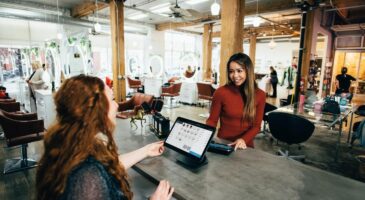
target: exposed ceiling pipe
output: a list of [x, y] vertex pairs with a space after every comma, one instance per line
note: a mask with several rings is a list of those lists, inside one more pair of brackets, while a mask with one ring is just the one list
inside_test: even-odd
[[[58, 24], [57, 16], [53, 15], [47, 15], [47, 17], [46, 21], [45, 21], [43, 16], [40, 16], [36, 18], [34, 17], [25, 16], [21, 15], [10, 15], [6, 13], [1, 13], [0, 11], [0, 18], [6, 18], [23, 20], [28, 21], [33, 21], [44, 22], [53, 23]], [[87, 20], [81, 19], [71, 18], [73, 17], [60, 16], [60, 24], [82, 27], [87, 28], [93, 28], [95, 22]], [[145, 35], [146, 33], [145, 32], [135, 31], [131, 31], [125, 30], [125, 33], [141, 34]], [[109, 23], [105, 23], [99, 22], [102, 26], [105, 26], [110, 29], [110, 27]]]
[[58, 14], [63, 15], [70, 15], [70, 11], [69, 9], [61, 8], [57, 9], [57, 7], [33, 2], [22, 1], [16, 0], [0, 0], [0, 7], [15, 9], [22, 10], [39, 13], [47, 14], [51, 14], [56, 15]]

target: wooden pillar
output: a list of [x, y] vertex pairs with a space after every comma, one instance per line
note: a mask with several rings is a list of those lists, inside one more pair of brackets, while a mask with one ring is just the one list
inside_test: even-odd
[[109, 4], [110, 8], [110, 14], [111, 34], [112, 42], [111, 40], [112, 48], [112, 58], [113, 80], [113, 88], [115, 100], [118, 102], [126, 99], [126, 82], [124, 78], [125, 74], [125, 61], [124, 50], [125, 52], [124, 43], [124, 5], [122, 0], [111, 0]]
[[[309, 68], [311, 56], [312, 42], [313, 34], [314, 14], [315, 13], [314, 10], [312, 11], [308, 11], [307, 16], [306, 27], [303, 52], [302, 66], [301, 71], [301, 77], [303, 78], [304, 82], [304, 91], [306, 90], [308, 82]], [[313, 54], [315, 53], [314, 51]]]
[[242, 52], [243, 50], [243, 24], [245, 4], [245, 0], [228, 0], [230, 1], [224, 0], [226, 1], [221, 1], [221, 20], [222, 25], [221, 28], [221, 38], [220, 73], [220, 85], [226, 84], [227, 80], [227, 73], [226, 64], [229, 58], [235, 53]]
[[249, 57], [250, 57], [253, 64], [253, 66], [255, 66], [255, 62], [256, 50], [256, 35], [254, 32], [252, 35], [251, 33], [250, 40], [250, 44]]
[[203, 42], [203, 76], [203, 80], [206, 80], [211, 78], [212, 70], [212, 41], [213, 23], [209, 23], [204, 25]]

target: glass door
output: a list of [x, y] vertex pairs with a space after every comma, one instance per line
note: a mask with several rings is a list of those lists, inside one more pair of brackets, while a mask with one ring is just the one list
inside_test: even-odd
[[336, 81], [336, 76], [341, 73], [342, 66], [343, 67], [347, 67], [348, 71], [347, 73], [357, 79], [357, 81], [352, 82], [351, 87], [355, 88], [354, 93], [357, 94], [364, 94], [365, 96], [365, 53], [363, 52], [349, 51], [336, 51], [335, 56], [334, 63], [334, 67], [332, 75], [332, 86], [331, 93], [334, 93], [336, 89], [335, 83]]

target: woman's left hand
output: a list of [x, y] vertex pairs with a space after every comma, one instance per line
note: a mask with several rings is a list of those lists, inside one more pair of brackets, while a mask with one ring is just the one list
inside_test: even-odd
[[234, 149], [234, 150], [241, 149], [246, 149], [247, 147], [245, 141], [241, 138], [238, 139], [234, 142], [227, 145], [234, 146], [235, 146]]
[[161, 155], [164, 151], [164, 145], [163, 147], [164, 141], [160, 141], [158, 142], [152, 143], [145, 146], [145, 150], [147, 157], [152, 157]]

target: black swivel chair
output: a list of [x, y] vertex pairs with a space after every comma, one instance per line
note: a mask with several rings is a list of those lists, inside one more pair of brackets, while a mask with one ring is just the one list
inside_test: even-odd
[[289, 105], [293, 103], [292, 101], [293, 97], [293, 95], [291, 94], [287, 96], [287, 99], [280, 99], [280, 105], [281, 107]]
[[354, 113], [359, 116], [365, 117], [365, 105], [360, 105], [356, 110]]
[[[271, 112], [268, 116], [268, 120], [269, 126], [272, 136], [278, 140], [286, 143], [290, 146], [292, 144], [298, 144], [302, 143], [306, 141], [310, 138], [313, 133], [315, 127], [313, 123], [306, 119], [296, 115], [288, 113], [280, 112]], [[304, 155], [290, 156], [288, 150], [285, 151], [285, 153], [280, 149], [278, 153], [283, 156], [289, 159], [304, 159], [305, 157]]]
[[265, 105], [263, 119], [264, 123], [263, 130], [259, 132], [265, 134], [266, 134], [267, 131], [266, 126], [268, 122], [268, 113], [277, 109], [277, 107], [271, 104], [267, 103]]

